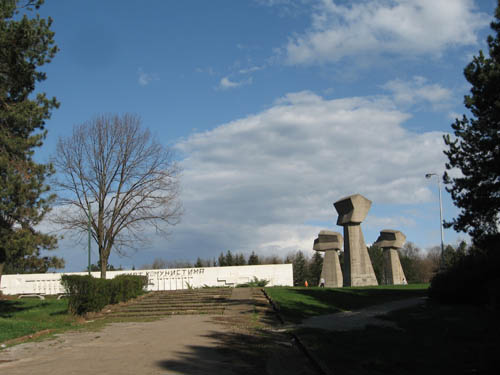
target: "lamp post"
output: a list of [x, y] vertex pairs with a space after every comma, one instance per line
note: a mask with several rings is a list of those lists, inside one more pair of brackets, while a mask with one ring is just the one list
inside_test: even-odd
[[88, 275], [91, 276], [91, 209], [90, 202], [87, 203], [88, 209]]
[[432, 176], [436, 176], [438, 185], [439, 197], [440, 217], [440, 223], [441, 243], [441, 269], [444, 265], [444, 238], [443, 225], [442, 204], [442, 198], [440, 180], [439, 176], [435, 173], [429, 173], [424, 176], [429, 180]]

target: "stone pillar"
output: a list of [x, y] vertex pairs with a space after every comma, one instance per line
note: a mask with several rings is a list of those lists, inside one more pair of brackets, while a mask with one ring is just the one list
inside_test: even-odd
[[402, 247], [406, 239], [406, 237], [401, 231], [385, 229], [380, 232], [380, 235], [374, 245], [383, 249], [383, 278], [382, 283], [386, 285], [403, 285], [408, 284], [402, 268], [399, 257], [398, 249]]
[[330, 287], [335, 288], [342, 287], [343, 283], [338, 253], [342, 245], [343, 239], [341, 233], [326, 230], [322, 230], [318, 235], [318, 238], [314, 240], [313, 250], [318, 251], [324, 251], [325, 253], [321, 275], [321, 278], [325, 280], [325, 287]]
[[371, 206], [371, 201], [359, 194], [355, 194], [341, 199], [333, 204], [339, 216], [336, 224], [344, 227], [344, 258], [343, 281], [343, 286], [370, 286], [378, 284], [368, 252], [361, 229], [360, 224], [365, 218]]

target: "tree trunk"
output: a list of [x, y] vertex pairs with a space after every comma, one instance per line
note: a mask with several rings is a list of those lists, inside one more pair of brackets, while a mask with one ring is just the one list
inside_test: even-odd
[[102, 254], [101, 252], [100, 259], [101, 279], [106, 279], [107, 263], [107, 257]]

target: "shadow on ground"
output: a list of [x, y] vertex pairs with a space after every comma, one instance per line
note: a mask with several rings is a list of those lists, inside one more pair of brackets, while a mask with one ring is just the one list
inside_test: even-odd
[[500, 343], [500, 327], [496, 312], [480, 307], [457, 305], [446, 305], [427, 303], [389, 313], [382, 318], [395, 323], [398, 329], [370, 326], [364, 329], [357, 329], [345, 332], [331, 332], [319, 329], [301, 328], [297, 332], [310, 350], [325, 361], [326, 365], [338, 374], [349, 375], [389, 375], [410, 374], [414, 375], [425, 374], [433, 375], [454, 374], [500, 374], [500, 362], [498, 356], [498, 350]]
[[241, 330], [225, 333], [213, 332], [206, 336], [216, 344], [214, 347], [191, 345], [188, 351], [176, 353], [179, 359], [158, 361], [156, 365], [165, 370], [189, 375], [210, 373], [219, 374], [285, 374], [289, 375], [300, 374], [316, 374], [313, 366], [292, 342], [290, 336], [286, 334], [264, 330], [246, 331]]
[[426, 295], [426, 289], [397, 289], [353, 288], [287, 288], [286, 292], [288, 295], [284, 298], [280, 298], [280, 291], [269, 288], [268, 292], [276, 303], [278, 302], [280, 312], [285, 319], [292, 322], [299, 323], [304, 319], [313, 316], [329, 314], [349, 310], [355, 310], [400, 299], [412, 298]]
[[214, 373], [215, 374], [284, 374], [288, 375], [303, 374], [317, 374], [314, 366], [298, 347], [289, 334], [280, 330], [281, 326], [275, 314], [259, 289], [252, 289], [252, 299], [226, 300], [224, 315], [211, 317], [212, 321], [227, 328], [216, 332], [212, 332], [205, 336], [214, 344], [213, 346], [191, 345], [187, 351], [176, 353], [176, 360], [161, 360], [156, 363], [159, 367], [169, 372], [176, 372], [189, 375]]
[[17, 312], [26, 311], [43, 306], [43, 303], [38, 305], [26, 305], [19, 301], [9, 300], [0, 300], [0, 318], [11, 318], [13, 314]]

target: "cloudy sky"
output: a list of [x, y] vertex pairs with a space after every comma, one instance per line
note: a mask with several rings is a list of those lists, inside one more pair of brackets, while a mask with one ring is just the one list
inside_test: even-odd
[[[58, 137], [69, 136], [73, 126], [102, 113], [133, 113], [142, 117], [144, 126], [152, 131], [158, 141], [174, 149], [183, 169], [181, 197], [185, 211], [181, 224], [174, 227], [168, 240], [151, 235], [150, 244], [126, 257], [111, 257], [112, 264], [138, 267], [159, 257], [168, 260], [191, 260], [217, 257], [221, 251], [283, 255], [299, 249], [311, 253], [312, 243], [320, 229], [340, 230], [332, 203], [345, 196], [360, 193], [374, 202], [367, 218], [362, 225], [367, 244], [373, 242], [381, 229], [399, 229], [407, 235], [407, 239], [424, 248], [440, 244], [437, 179], [426, 180], [425, 173], [444, 173], [443, 134], [451, 131], [450, 123], [464, 112], [463, 97], [470, 89], [463, 76], [463, 68], [485, 43], [496, 0], [376, 0], [365, 1], [315, 0], [108, 1], [47, 1], [40, 13], [52, 16], [60, 53], [45, 69], [49, 79], [38, 87], [62, 102], [47, 125], [48, 138], [36, 157], [43, 162], [53, 155]], [[55, 254], [66, 258], [68, 271], [84, 270], [86, 262], [85, 247], [66, 236]], [[447, 192], [443, 197], [445, 219], [450, 219], [457, 213]], [[465, 235], [446, 229], [445, 242], [454, 244]], [[93, 260], [98, 258], [94, 244]]]

